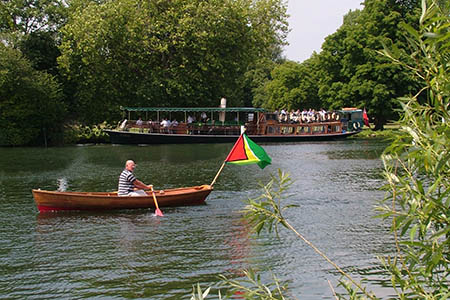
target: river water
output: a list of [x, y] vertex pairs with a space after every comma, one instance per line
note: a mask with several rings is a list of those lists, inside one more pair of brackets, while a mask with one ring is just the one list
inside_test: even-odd
[[135, 173], [142, 181], [153, 184], [156, 189], [207, 184], [211, 182], [231, 148], [231, 144], [129, 146], [91, 145], [56, 148], [0, 148], [0, 299], [190, 299], [192, 286], [200, 283], [202, 287], [216, 286], [220, 273], [236, 279], [246, 267], [256, 269], [266, 281], [273, 275], [288, 283], [290, 295], [300, 299], [335, 299], [329, 281], [337, 291], [343, 291], [336, 286], [340, 276], [333, 267], [290, 231], [280, 227], [280, 238], [266, 232], [259, 238], [253, 237], [240, 212], [245, 205], [244, 200], [261, 195], [260, 183], [266, 184], [279, 169], [290, 173], [294, 183], [286, 194], [286, 203], [299, 205], [286, 213], [289, 222], [305, 237], [347, 272], [356, 278], [368, 277], [367, 285], [379, 296], [387, 299], [390, 292], [376, 257], [392, 252], [392, 241], [388, 222], [374, 218], [374, 204], [385, 195], [379, 189], [383, 184], [381, 154], [386, 144], [371, 140], [348, 140], [336, 142], [262, 145], [274, 162], [263, 170], [255, 165], [243, 166], [227, 165], [215, 184], [215, 189], [207, 199], [207, 205], [189, 207], [163, 208], [164, 218], [154, 217], [154, 210], [128, 210], [104, 212], [38, 213], [30, 189], [37, 188], [54, 190], [61, 187], [74, 191], [113, 191], [117, 189], [117, 179], [127, 158], [137, 162]]

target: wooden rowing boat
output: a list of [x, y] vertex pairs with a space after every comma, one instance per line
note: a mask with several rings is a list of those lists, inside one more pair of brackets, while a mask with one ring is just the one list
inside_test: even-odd
[[[103, 210], [124, 209], [155, 208], [154, 202], [151, 192], [147, 192], [148, 196], [118, 196], [116, 192], [70, 192], [50, 191], [34, 189], [32, 193], [39, 212], [43, 212], [69, 210]], [[155, 190], [158, 201], [160, 207], [200, 205], [205, 203], [205, 199], [209, 195], [213, 188], [209, 185], [203, 185], [199, 186], [161, 190]]]

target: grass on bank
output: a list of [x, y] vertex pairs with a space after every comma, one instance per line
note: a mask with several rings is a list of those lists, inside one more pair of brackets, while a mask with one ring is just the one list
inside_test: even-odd
[[[365, 126], [364, 127], [362, 131], [356, 135], [352, 136], [352, 138], [359, 139], [364, 139], [373, 138], [387, 140], [392, 140], [398, 135], [400, 127], [398, 124], [393, 123], [389, 123], [384, 126], [384, 130], [379, 130], [375, 131]], [[370, 128], [374, 128], [374, 124], [370, 124]]]

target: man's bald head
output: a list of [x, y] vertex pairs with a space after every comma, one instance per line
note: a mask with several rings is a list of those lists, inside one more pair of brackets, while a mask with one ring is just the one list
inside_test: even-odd
[[127, 160], [125, 166], [126, 169], [130, 171], [133, 171], [135, 167], [136, 166], [134, 161], [132, 160]]

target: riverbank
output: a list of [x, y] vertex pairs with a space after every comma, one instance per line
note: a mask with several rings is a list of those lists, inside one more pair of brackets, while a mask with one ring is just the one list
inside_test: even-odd
[[[104, 123], [98, 125], [90, 126], [86, 126], [75, 124], [67, 125], [65, 129], [64, 140], [65, 145], [78, 144], [95, 143], [93, 144], [106, 143], [110, 143], [109, 136], [102, 130], [106, 129], [110, 129], [114, 126]], [[399, 131], [399, 126], [395, 124], [386, 124], [384, 130], [380, 131], [374, 131], [367, 127], [364, 127], [362, 131], [356, 135], [349, 138], [351, 139], [373, 139], [392, 140], [398, 135]], [[373, 123], [370, 128], [374, 128]]]
[[[355, 139], [370, 139], [375, 138], [373, 139], [392, 140], [396, 138], [396, 137], [399, 133], [399, 126], [396, 124], [390, 124], [392, 123], [384, 125], [384, 130], [380, 131], [381, 130], [375, 131], [367, 127], [364, 127], [362, 131], [356, 135], [355, 135], [350, 138]], [[374, 124], [371, 124], [370, 128], [374, 128]]]
[[105, 129], [112, 129], [113, 126], [104, 122], [97, 125], [89, 126], [78, 124], [66, 124], [64, 129], [64, 133], [63, 144], [66, 145], [93, 143], [95, 144], [108, 143], [110, 142], [109, 137], [110, 136], [103, 131]]

